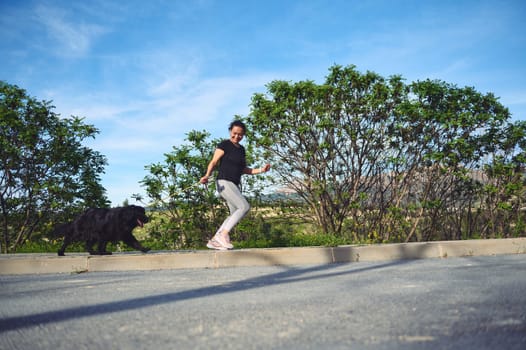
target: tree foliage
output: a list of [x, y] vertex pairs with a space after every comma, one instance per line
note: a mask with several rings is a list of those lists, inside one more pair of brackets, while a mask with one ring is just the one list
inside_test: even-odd
[[[149, 208], [158, 213], [159, 217], [154, 223], [155, 227], [150, 226], [149, 230], [151, 236], [165, 244], [167, 249], [202, 246], [203, 242], [213, 229], [217, 221], [219, 200], [214, 194], [215, 183], [210, 182], [210, 191], [197, 183], [204, 172], [214, 149], [213, 142], [209, 141], [210, 133], [203, 131], [192, 131], [187, 134], [188, 143], [173, 148], [172, 152], [164, 154], [164, 161], [146, 166], [149, 173], [141, 182], [151, 202], [147, 204]], [[141, 196], [133, 195], [138, 200], [142, 200]]]
[[30, 239], [35, 232], [46, 230], [55, 220], [68, 217], [82, 208], [108, 206], [105, 190], [100, 184], [100, 175], [104, 170], [106, 163], [105, 157], [82, 144], [86, 138], [94, 138], [98, 131], [95, 127], [83, 123], [82, 119], [77, 117], [63, 118], [53, 112], [54, 107], [47, 101], [39, 101], [27, 95], [26, 91], [16, 86], [0, 81], [0, 200], [2, 240], [1, 249], [4, 253], [14, 251], [26, 240]]
[[[483, 94], [470, 87], [461, 88], [444, 82], [427, 80], [406, 84], [400, 76], [385, 78], [373, 72], [360, 73], [353, 67], [332, 66], [324, 84], [318, 85], [311, 81], [290, 82], [274, 81], [267, 85], [268, 94], [254, 94], [252, 101], [252, 112], [245, 120], [252, 131], [251, 142], [262, 148], [273, 160], [275, 172], [282, 185], [294, 190], [308, 206], [320, 229], [325, 232], [350, 235], [356, 240], [372, 239], [381, 241], [425, 239], [457, 239], [467, 232], [472, 235], [510, 234], [525, 217], [520, 209], [524, 199], [525, 123], [511, 123], [509, 111], [491, 94]], [[491, 231], [483, 222], [489, 219], [491, 223]]]

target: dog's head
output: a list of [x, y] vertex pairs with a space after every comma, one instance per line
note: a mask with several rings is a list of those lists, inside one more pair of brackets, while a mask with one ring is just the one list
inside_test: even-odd
[[133, 205], [131, 205], [127, 208], [129, 208], [131, 212], [133, 212], [134, 217], [138, 226], [143, 227], [145, 223], [149, 222], [149, 219], [145, 212], [145, 208], [144, 208], [140, 206]]

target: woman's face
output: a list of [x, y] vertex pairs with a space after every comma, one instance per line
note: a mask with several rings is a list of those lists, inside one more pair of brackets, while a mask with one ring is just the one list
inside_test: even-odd
[[234, 126], [230, 131], [230, 141], [233, 143], [237, 145], [243, 139], [244, 135], [244, 130], [243, 128], [238, 126]]

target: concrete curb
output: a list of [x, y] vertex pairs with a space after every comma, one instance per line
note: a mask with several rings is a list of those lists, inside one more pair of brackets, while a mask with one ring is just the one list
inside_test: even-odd
[[197, 250], [191, 251], [151, 252], [147, 254], [133, 253], [119, 253], [109, 256], [91, 256], [81, 253], [60, 257], [54, 254], [16, 254], [0, 255], [0, 275], [19, 274], [70, 273], [113, 271], [154, 270], [190, 268], [216, 268], [250, 266], [291, 265], [343, 263], [363, 261], [373, 261], [474, 256], [512, 254], [526, 254], [526, 238], [514, 238], [512, 239], [498, 239], [388, 244], [340, 246], [334, 247], [314, 247], [247, 249], [224, 251]]

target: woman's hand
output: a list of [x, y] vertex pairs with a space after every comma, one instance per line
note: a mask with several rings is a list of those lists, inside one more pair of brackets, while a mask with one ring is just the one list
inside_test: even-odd
[[268, 172], [270, 169], [271, 165], [267, 163], [262, 169], [261, 167], [262, 172]]

